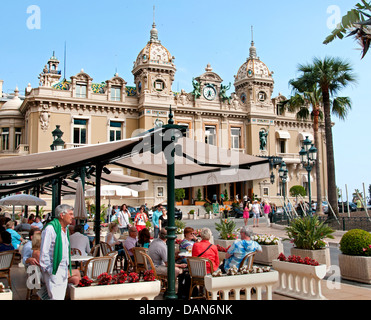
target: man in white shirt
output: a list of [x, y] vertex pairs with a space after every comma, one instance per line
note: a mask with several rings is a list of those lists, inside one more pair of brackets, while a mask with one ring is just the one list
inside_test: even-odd
[[82, 256], [87, 256], [89, 253], [91, 248], [90, 247], [90, 242], [88, 237], [83, 234], [83, 226], [77, 224], [74, 228], [74, 232], [70, 237], [70, 243], [71, 249], [74, 248], [79, 249], [81, 252]]

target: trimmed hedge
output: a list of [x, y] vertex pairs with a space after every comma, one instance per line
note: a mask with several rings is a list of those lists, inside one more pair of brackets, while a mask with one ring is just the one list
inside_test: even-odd
[[340, 242], [340, 249], [342, 253], [347, 255], [366, 256], [371, 256], [371, 251], [369, 249], [371, 245], [371, 234], [365, 230], [357, 229], [353, 229], [344, 234]]

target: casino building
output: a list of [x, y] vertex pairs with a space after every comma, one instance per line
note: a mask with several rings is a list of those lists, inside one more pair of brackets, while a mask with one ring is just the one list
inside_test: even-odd
[[[48, 151], [53, 141], [52, 132], [58, 126], [63, 132], [64, 149], [128, 138], [166, 122], [171, 104], [175, 123], [188, 127], [187, 137], [217, 146], [271, 159], [271, 176], [261, 180], [238, 181], [187, 188], [184, 204], [193, 204], [199, 188], [204, 198], [211, 200], [213, 195], [227, 191], [229, 198], [255, 195], [280, 205], [279, 197], [282, 193], [282, 183], [278, 173], [279, 166], [278, 159], [284, 160], [288, 170], [286, 193], [293, 185], [301, 185], [307, 188], [308, 174], [300, 163], [299, 154], [303, 141], [308, 136], [313, 142], [313, 124], [311, 120], [298, 120], [295, 113], [280, 110], [278, 104], [286, 98], [280, 94], [273, 98], [274, 81], [273, 72], [258, 56], [256, 47], [252, 41], [247, 59], [239, 66], [229, 66], [237, 71], [232, 82], [229, 78], [225, 83], [209, 63], [193, 80], [193, 92], [173, 92], [172, 87], [176, 74], [175, 59], [159, 39], [155, 23], [150, 31], [150, 39], [135, 59], [132, 71], [135, 87], [127, 86], [126, 76], [115, 75], [106, 81], [94, 80], [83, 70], [67, 79], [62, 79], [58, 58], [54, 54], [47, 62], [39, 76], [39, 86], [33, 89], [30, 84], [25, 90], [24, 96], [20, 97], [17, 88], [12, 96], [3, 94], [0, 100], [0, 131], [1, 135], [0, 156], [19, 156]], [[166, 200], [166, 178], [149, 176], [138, 171], [111, 166], [113, 171], [149, 179], [149, 188], [133, 201], [133, 206], [145, 203], [152, 205]], [[320, 123], [319, 135], [320, 139], [318, 158], [320, 162], [322, 191], [327, 184], [324, 126]], [[316, 199], [316, 170], [311, 171], [312, 197]], [[229, 96], [225, 93], [231, 89], [235, 91]]]

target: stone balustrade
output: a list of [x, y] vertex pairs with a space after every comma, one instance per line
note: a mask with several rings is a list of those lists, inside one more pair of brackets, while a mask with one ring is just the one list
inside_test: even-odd
[[[214, 277], [210, 275], [205, 276], [205, 284], [206, 290], [210, 292], [212, 300], [216, 300], [219, 292], [221, 299], [226, 300], [232, 299], [233, 300], [251, 300], [252, 297], [251, 292], [252, 288], [256, 288], [257, 300], [262, 300], [263, 296], [263, 290], [266, 290], [266, 300], [272, 300], [273, 287], [278, 281], [278, 271], [270, 271], [268, 272], [247, 274], [226, 276]], [[241, 295], [239, 290], [245, 290], [245, 294]]]

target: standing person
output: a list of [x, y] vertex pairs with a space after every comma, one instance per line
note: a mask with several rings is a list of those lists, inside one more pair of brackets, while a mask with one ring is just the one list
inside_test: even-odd
[[117, 215], [118, 219], [119, 229], [121, 234], [128, 231], [128, 230], [131, 226], [130, 221], [130, 215], [128, 210], [126, 204], [121, 205], [121, 209], [118, 213]]
[[259, 225], [259, 218], [261, 213], [262, 213], [260, 204], [259, 204], [257, 200], [254, 200], [254, 202], [252, 206], [253, 218], [253, 227], [258, 227]]
[[65, 297], [69, 274], [72, 278], [72, 272], [70, 260], [70, 249], [68, 225], [71, 225], [74, 217], [73, 212], [73, 207], [65, 204], [61, 204], [55, 208], [55, 212], [56, 218], [47, 225], [42, 233], [41, 247], [40, 252], [40, 265], [43, 279], [47, 289], [50, 300], [64, 300]]
[[168, 220], [167, 211], [164, 207], [162, 213], [162, 214], [159, 219], [159, 220], [160, 229], [165, 228], [168, 226]]
[[246, 203], [246, 204], [243, 211], [244, 225], [246, 226], [248, 225], [248, 221], [250, 212], [249, 210], [248, 203]]
[[152, 221], [154, 228], [154, 238], [156, 238], [158, 237], [160, 228], [159, 221], [160, 216], [162, 216], [163, 212], [163, 206], [160, 204], [159, 204], [156, 211], [154, 212], [152, 217]]
[[111, 204], [108, 204], [107, 210], [106, 213], [106, 217], [105, 221], [106, 223], [110, 223], [111, 220], [112, 210]]
[[265, 218], [266, 218], [267, 223], [267, 227], [270, 227], [270, 222], [269, 215], [271, 212], [271, 208], [270, 204], [266, 201], [264, 203], [264, 207], [263, 209]]
[[243, 200], [243, 207], [245, 207], [248, 201], [248, 199], [247, 195], [244, 195]]
[[138, 231], [139, 233], [142, 229], [146, 228], [146, 223], [148, 220], [146, 213], [144, 211], [144, 206], [143, 204], [140, 208], [140, 211], [138, 212], [137, 213], [134, 220], [134, 224]]

